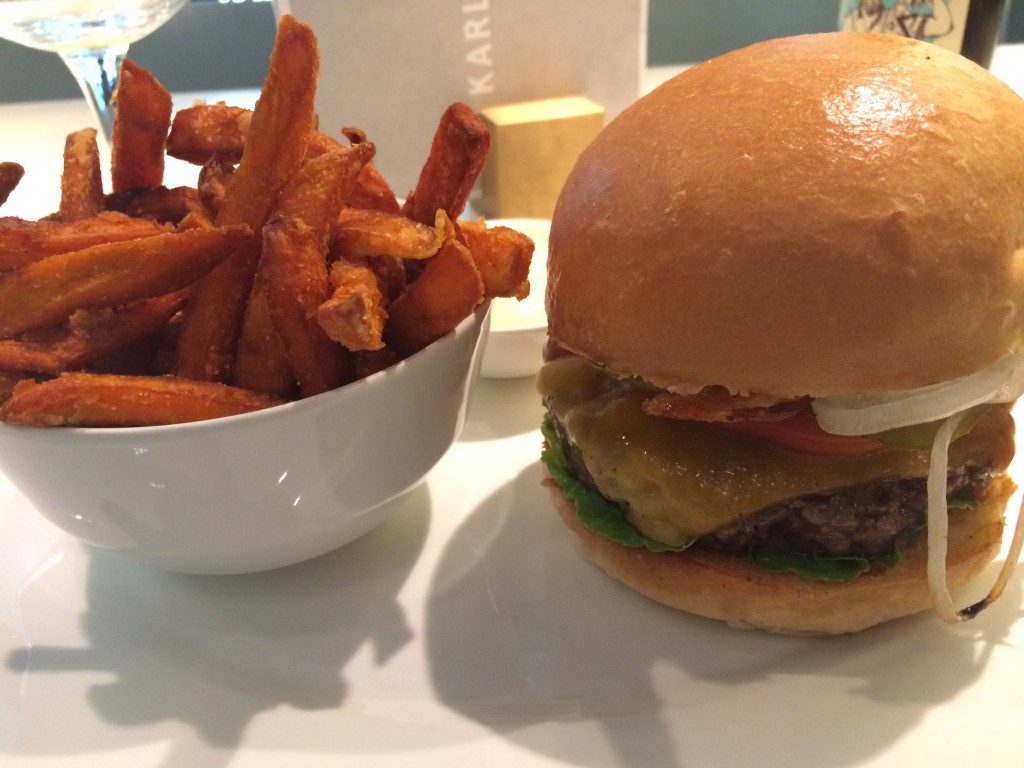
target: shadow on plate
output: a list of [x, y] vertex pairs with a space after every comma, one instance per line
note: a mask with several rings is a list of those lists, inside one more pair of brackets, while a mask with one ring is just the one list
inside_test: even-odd
[[[414, 639], [397, 596], [425, 543], [431, 513], [429, 492], [424, 485], [399, 501], [393, 515], [379, 527], [344, 548], [302, 564], [251, 575], [207, 577], [182, 575], [149, 568], [122, 556], [96, 550], [88, 555], [85, 613], [80, 620], [87, 647], [34, 646], [11, 650], [4, 662], [11, 671], [29, 678], [63, 673], [97, 673], [101, 681], [87, 688], [88, 702], [102, 720], [113, 727], [98, 734], [81, 729], [64, 733], [51, 744], [55, 753], [86, 753], [129, 748], [133, 731], [140, 745], [152, 741], [154, 724], [179, 723], [186, 727], [175, 731], [188, 735], [170, 744], [163, 767], [228, 764], [252, 719], [283, 706], [306, 711], [339, 708], [346, 700], [345, 666], [358, 650], [369, 644], [380, 666]], [[52, 713], [53, 725], [63, 722], [59, 713]], [[302, 748], [294, 743], [277, 747]]]
[[550, 506], [535, 463], [477, 507], [455, 532], [437, 562], [427, 613], [427, 648], [437, 696], [447, 706], [525, 748], [566, 764], [647, 768], [661, 766], [782, 765], [799, 768], [858, 765], [885, 750], [917, 726], [927, 713], [975, 683], [1023, 610], [1020, 573], [1005, 597], [972, 625], [950, 630], [929, 614], [908, 618], [858, 635], [828, 639], [791, 638], [731, 629], [720, 623], [679, 613], [639, 597], [582, 560]]

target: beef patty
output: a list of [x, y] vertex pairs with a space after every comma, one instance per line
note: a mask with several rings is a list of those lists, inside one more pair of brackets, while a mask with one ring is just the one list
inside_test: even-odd
[[[860, 484], [828, 493], [808, 495], [760, 510], [753, 515], [726, 524], [709, 534], [718, 546], [731, 551], [746, 551], [755, 544], [782, 551], [842, 555], [878, 556], [888, 552], [898, 535], [924, 525], [927, 506], [927, 478], [906, 478]], [[968, 466], [950, 472], [947, 478], [947, 498], [954, 503], [975, 502], [995, 475], [989, 468]]]

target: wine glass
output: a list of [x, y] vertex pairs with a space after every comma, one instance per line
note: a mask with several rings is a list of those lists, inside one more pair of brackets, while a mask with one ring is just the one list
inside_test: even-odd
[[117, 84], [121, 64], [131, 43], [151, 33], [175, 14], [189, 0], [0, 0], [0, 37], [34, 48], [58, 53], [76, 79], [87, 99], [105, 136], [110, 139], [114, 117], [111, 99]]

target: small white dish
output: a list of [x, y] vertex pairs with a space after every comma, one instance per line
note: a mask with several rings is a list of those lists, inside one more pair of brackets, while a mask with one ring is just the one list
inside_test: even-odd
[[260, 571], [296, 563], [339, 548], [379, 525], [396, 506], [388, 503], [414, 490], [461, 433], [470, 391], [479, 369], [481, 343], [489, 318], [489, 304], [483, 304], [451, 333], [406, 360], [369, 377], [318, 396], [240, 416], [169, 426], [115, 429], [56, 428], [0, 425], [0, 466], [7, 477], [44, 517], [61, 529], [96, 547], [122, 552], [164, 569], [197, 574], [232, 574]]
[[550, 221], [534, 219], [498, 219], [488, 220], [488, 226], [505, 226], [527, 235], [535, 242], [535, 248], [529, 276], [531, 294], [521, 302], [513, 299], [499, 299], [493, 303], [490, 329], [486, 342], [481, 373], [484, 377], [501, 379], [532, 376], [541, 368], [543, 350], [547, 333], [547, 322], [544, 304], [546, 281], [547, 249]]

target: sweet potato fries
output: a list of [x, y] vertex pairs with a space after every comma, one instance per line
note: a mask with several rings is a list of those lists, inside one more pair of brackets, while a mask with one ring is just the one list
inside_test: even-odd
[[[100, 427], [150, 426], [208, 419], [242, 413], [325, 392], [409, 356], [448, 333], [481, 302], [496, 297], [524, 298], [533, 244], [524, 234], [459, 219], [488, 155], [490, 138], [476, 115], [463, 104], [452, 105], [441, 116], [419, 179], [403, 205], [373, 164], [376, 147], [358, 128], [341, 127], [338, 138], [320, 130], [313, 110], [320, 55], [311, 29], [285, 14], [281, 19], [264, 86], [253, 111], [221, 104], [196, 104], [173, 113], [171, 96], [152, 74], [127, 61], [122, 68], [111, 148], [111, 192], [104, 192], [95, 130], [85, 128], [66, 137], [59, 210], [38, 221], [0, 216], [0, 420], [19, 425]], [[167, 155], [198, 166], [196, 185], [168, 189], [163, 183]], [[25, 170], [15, 162], [0, 162], [0, 206], [17, 186]]]

